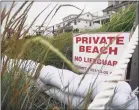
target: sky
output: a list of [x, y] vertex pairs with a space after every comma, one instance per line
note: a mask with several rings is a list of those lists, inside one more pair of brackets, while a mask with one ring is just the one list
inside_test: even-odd
[[[52, 9], [57, 3], [58, 2], [35, 2], [30, 10], [28, 14], [28, 17], [26, 23], [27, 24], [29, 25], [31, 22], [37, 15], [39, 13], [49, 4], [51, 4], [41, 15], [37, 20], [35, 23], [35, 27], [36, 25], [40, 25], [44, 19]], [[108, 6], [108, 2], [59, 2], [59, 6], [61, 4], [69, 4], [74, 5], [81, 9], [85, 8], [84, 12], [90, 12], [96, 14], [96, 12], [99, 12], [100, 15], [102, 13], [100, 12]], [[49, 25], [50, 26], [56, 24], [60, 22], [62, 22], [62, 18], [63, 18], [69, 15], [70, 14], [79, 14], [81, 11], [73, 7], [63, 7], [59, 9], [59, 10], [51, 21]], [[9, 6], [10, 7], [11, 2], [3, 2], [2, 4], [3, 8], [6, 4], [8, 9]], [[53, 15], [55, 11], [54, 11], [46, 22], [45, 25], [48, 25], [48, 23], [52, 17], [52, 15]], [[16, 9], [12, 11], [14, 12], [22, 3], [23, 2], [18, 2], [18, 3], [15, 8]]]

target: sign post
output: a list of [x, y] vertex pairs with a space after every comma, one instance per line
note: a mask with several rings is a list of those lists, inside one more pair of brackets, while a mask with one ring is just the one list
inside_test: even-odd
[[[134, 53], [133, 54], [132, 60], [131, 63], [131, 70], [129, 71], [130, 73], [130, 77], [131, 81], [128, 83], [131, 85], [132, 89], [136, 89], [134, 88], [138, 87], [138, 83], [139, 77], [138, 79], [139, 74], [138, 76], [139, 68], [139, 59], [138, 61], [139, 57], [139, 50], [138, 52], [139, 47], [137, 46]], [[139, 25], [139, 3], [137, 0], [136, 9], [136, 23], [134, 24]]]

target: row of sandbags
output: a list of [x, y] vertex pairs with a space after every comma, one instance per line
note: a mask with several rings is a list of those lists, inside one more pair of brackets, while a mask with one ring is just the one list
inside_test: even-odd
[[[60, 69], [53, 66], [48, 65], [46, 66], [44, 65], [40, 72], [40, 75], [38, 79], [37, 80], [37, 87], [40, 88], [47, 88], [43, 90], [45, 91], [44, 92], [49, 95], [63, 103], [67, 105], [71, 104], [73, 108], [81, 108], [84, 102], [85, 97], [89, 94], [87, 93], [91, 91], [90, 102], [93, 101], [94, 97], [103, 89], [103, 83], [105, 80], [106, 82], [107, 76], [99, 75], [98, 77], [93, 75], [93, 73], [91, 74], [87, 74], [80, 84], [80, 82], [83, 75], [78, 75], [75, 73], [71, 71], [64, 69]], [[119, 82], [116, 87], [114, 96], [111, 102], [110, 107], [111, 108], [117, 108], [122, 106], [130, 101], [131, 102], [128, 107], [126, 106], [127, 109], [137, 109], [138, 107], [138, 99], [134, 93], [133, 95], [131, 88], [128, 83], [127, 83], [123, 81], [119, 81]], [[34, 74], [38, 65], [39, 64], [35, 62], [30, 60], [18, 60], [19, 68], [22, 69], [28, 73], [29, 75], [33, 73]], [[12, 67], [14, 61], [15, 63], [15, 60], [14, 59], [10, 59], [8, 63], [8, 69], [9, 71]], [[52, 87], [49, 89], [47, 89], [48, 85]]]
[[[75, 73], [71, 71], [63, 69], [61, 69], [48, 65], [49, 66], [44, 66], [40, 72], [40, 75], [37, 83], [41, 85], [38, 87], [42, 87], [43, 84], [44, 88], [46, 85], [50, 85], [53, 87], [50, 89], [45, 91], [48, 95], [52, 96], [58, 100], [68, 105], [70, 100], [70, 102], [74, 108], [75, 107], [81, 108], [84, 102], [85, 97], [88, 95], [88, 91], [92, 91], [91, 97], [90, 98], [92, 102], [94, 98], [103, 88], [103, 83], [107, 78], [107, 76], [100, 75], [99, 77], [95, 76], [92, 74], [87, 74], [81, 83], [80, 85], [80, 82], [83, 75], [78, 75]], [[110, 108], [117, 108], [123, 106], [127, 103], [125, 102], [130, 102], [128, 106], [128, 108], [126, 104], [126, 108], [129, 109], [133, 109], [138, 108], [138, 98], [132, 92], [131, 88], [129, 84], [123, 81], [119, 81], [119, 82], [116, 87], [114, 96], [110, 104]], [[95, 78], [97, 77], [97, 79]]]

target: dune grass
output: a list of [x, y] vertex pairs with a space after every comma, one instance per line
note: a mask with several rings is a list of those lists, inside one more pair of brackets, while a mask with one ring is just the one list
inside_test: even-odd
[[90, 30], [92, 29], [85, 30], [82, 32], [80, 33], [86, 33], [86, 32], [90, 33], [101, 32], [130, 32], [133, 26], [135, 20], [136, 14], [136, 6], [135, 4], [131, 4], [127, 7], [129, 8], [123, 9], [122, 9], [118, 12], [112, 15], [112, 16], [108, 22], [102, 25], [103, 26], [98, 29]]
[[[26, 21], [28, 13], [32, 6], [34, 2], [23, 2], [19, 8], [11, 15], [11, 14], [17, 3], [18, 2], [13, 2], [9, 10], [7, 10], [6, 5], [2, 11], [1, 18], [2, 18], [1, 22], [2, 26], [3, 29], [1, 42], [2, 46], [2, 52], [1, 50], [2, 58], [2, 62], [1, 81], [1, 85], [2, 89], [1, 93], [2, 93], [1, 97], [2, 101], [1, 108], [4, 110], [43, 110], [48, 109], [53, 110], [51, 109], [56, 108], [61, 109], [62, 107], [66, 108], [64, 104], [53, 99], [52, 97], [48, 96], [41, 91], [36, 88], [35, 85], [36, 80], [28, 77], [24, 74], [28, 74], [24, 71], [19, 70], [19, 69], [18, 65], [22, 65], [20, 64], [13, 63], [12, 70], [8, 71], [8, 63], [11, 58], [16, 59], [18, 63], [18, 58], [25, 59], [30, 59], [44, 64], [48, 64], [52, 63], [56, 64], [55, 57], [57, 57], [57, 63], [59, 59], [59, 63], [56, 65], [59, 66], [60, 62], [67, 62], [68, 67], [70, 67], [74, 68], [74, 67], [71, 63], [60, 51], [62, 50], [66, 52], [68, 50], [64, 49], [72, 42], [69, 42], [72, 37], [71, 38], [71, 33], [68, 33], [62, 34], [54, 38], [45, 38], [42, 36], [40, 37], [31, 35], [29, 38], [28, 33], [31, 28], [42, 13], [44, 13], [47, 8], [48, 8], [50, 4], [45, 7], [36, 17], [27, 28], [25, 22]], [[81, 10], [77, 7], [72, 5], [64, 4], [66, 5], [59, 5], [61, 6], [56, 5], [50, 12], [47, 17], [43, 20], [42, 24], [43, 26], [45, 22], [53, 11], [55, 11], [53, 18], [59, 9], [65, 6], [69, 6]], [[50, 45], [48, 46], [47, 46], [37, 40], [36, 42], [32, 42], [28, 44], [24, 54], [20, 55], [21, 52], [22, 54], [22, 49], [24, 48], [24, 44], [33, 38], [37, 38], [41, 39], [44, 43], [48, 43]], [[8, 57], [5, 61], [4, 59], [5, 55], [9, 56]], [[58, 49], [57, 51], [54, 47], [55, 45]]]

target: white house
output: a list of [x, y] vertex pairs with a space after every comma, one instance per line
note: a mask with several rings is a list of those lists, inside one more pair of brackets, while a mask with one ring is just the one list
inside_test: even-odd
[[84, 13], [78, 17], [75, 21], [74, 19], [79, 15], [75, 14], [72, 14], [67, 16], [63, 18], [63, 21], [55, 26], [55, 29], [59, 29], [63, 27], [68, 24], [68, 26], [72, 26], [73, 28], [73, 30], [77, 28], [80, 30], [85, 29], [96, 29], [101, 27], [102, 25], [103, 24], [109, 21], [113, 13], [114, 13], [118, 12], [121, 8], [124, 9], [128, 6], [128, 4], [134, 3], [136, 1], [132, 2], [134, 1], [130, 2], [132, 1], [120, 1], [114, 0], [116, 1], [110, 1], [108, 2], [108, 6], [107, 8], [103, 10], [103, 16], [96, 16], [92, 14], [89, 12]]
[[103, 10], [104, 15], [112, 14], [117, 12], [122, 9], [126, 9], [127, 8], [129, 4], [133, 4], [137, 2], [138, 1], [128, 1], [130, 0], [124, 1], [115, 0], [111, 1], [108, 1], [108, 7], [107, 8]]
[[73, 28], [73, 30], [78, 28], [79, 30], [84, 29], [92, 29], [97, 28], [101, 26], [99, 23], [96, 23], [94, 26], [93, 19], [96, 19], [98, 17], [93, 15], [89, 12], [86, 13], [84, 13], [81, 15], [75, 20], [75, 18], [79, 15], [73, 14], [69, 15], [63, 18], [63, 22], [60, 23], [56, 25], [56, 29], [58, 29], [67, 25], [68, 23], [68, 26], [72, 26]]

